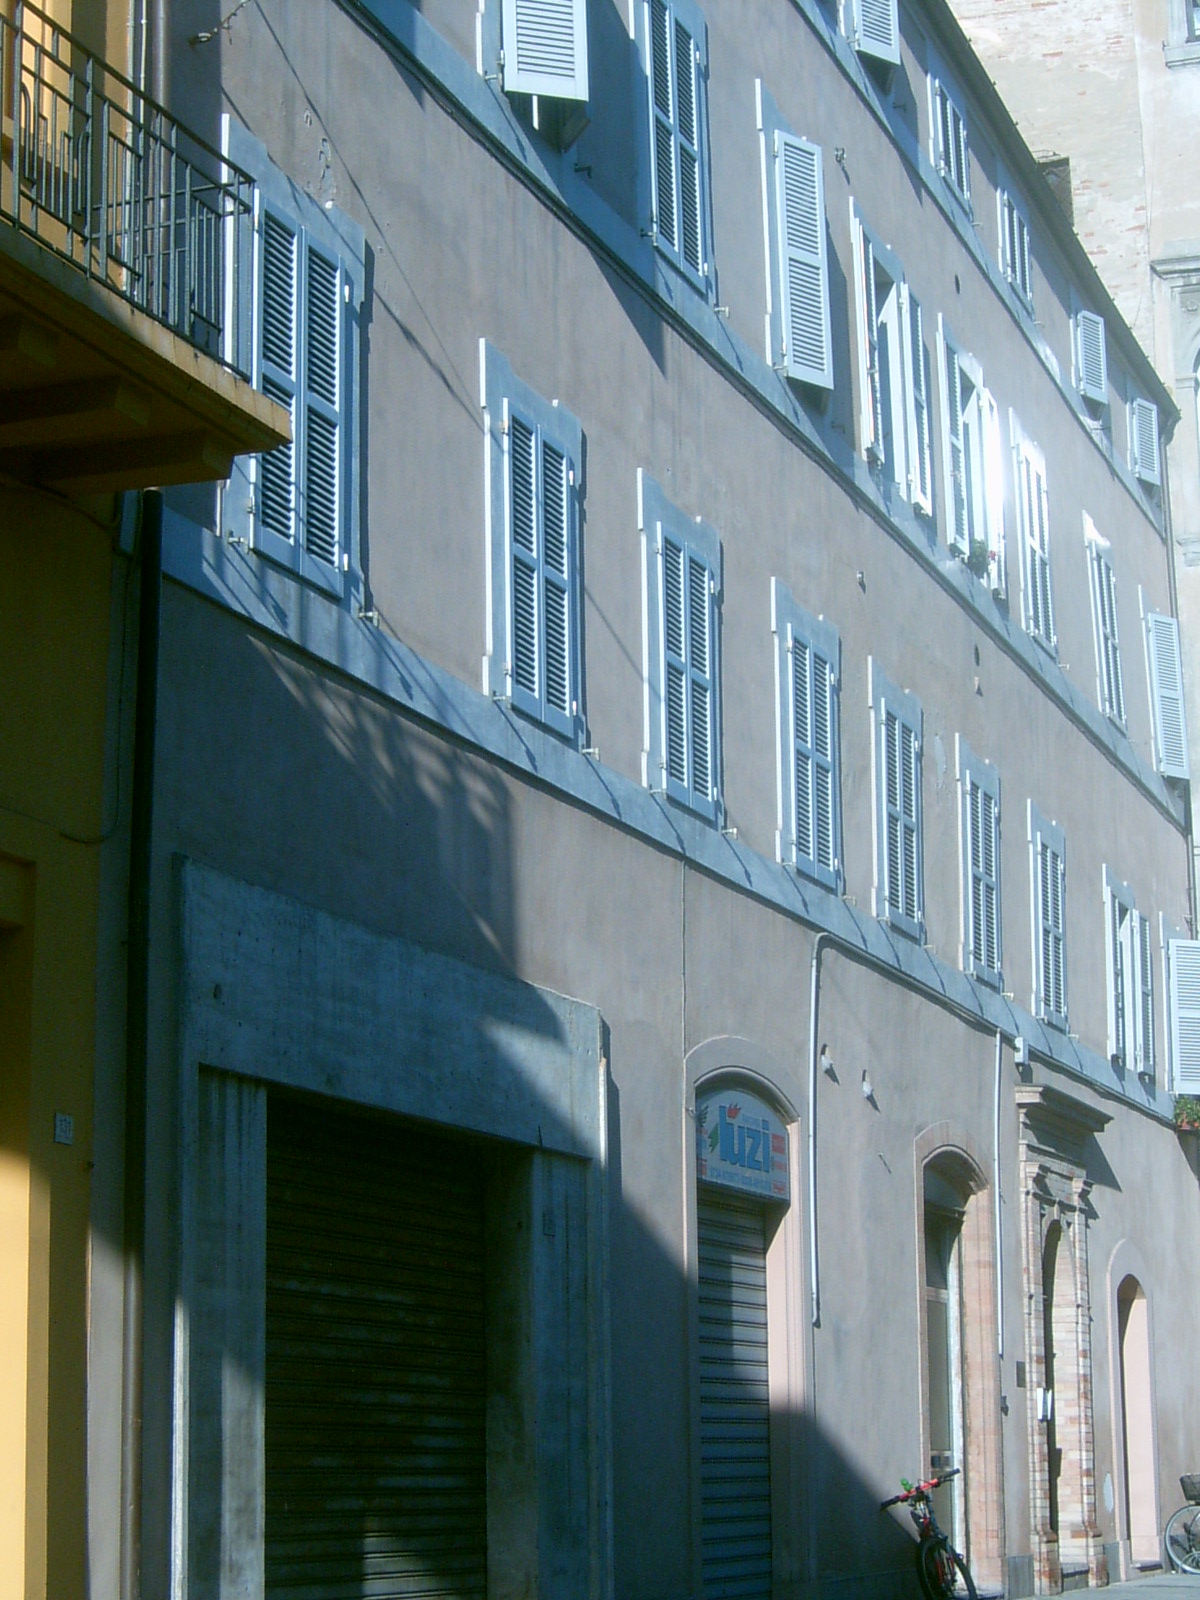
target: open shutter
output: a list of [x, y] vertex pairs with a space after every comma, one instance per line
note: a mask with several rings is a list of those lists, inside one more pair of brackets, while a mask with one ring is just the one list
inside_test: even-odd
[[856, 232], [859, 248], [860, 290], [860, 334], [862, 357], [861, 427], [864, 453], [870, 460], [882, 460], [882, 389], [879, 350], [879, 329], [874, 250], [870, 239], [860, 225]]
[[516, 92], [584, 102], [588, 99], [588, 66], [586, 0], [504, 0], [502, 14], [503, 44], [503, 86], [506, 92]]
[[691, 787], [697, 800], [708, 801], [713, 797], [713, 710], [711, 580], [707, 567], [688, 552], [688, 667], [692, 753]]
[[782, 132], [776, 134], [777, 199], [785, 365], [788, 376], [820, 387], [833, 388], [821, 147]]
[[1127, 921], [1133, 914], [1110, 887], [1106, 891], [1107, 926], [1106, 933], [1108, 984], [1108, 1034], [1110, 1058], [1123, 1066], [1128, 1060], [1129, 1031], [1132, 1024], [1128, 1014], [1127, 999], [1129, 988], [1127, 980], [1129, 946], [1126, 934]]
[[900, 64], [899, 41], [898, 0], [856, 0], [854, 45], [862, 53], [895, 65]]
[[676, 223], [675, 96], [671, 61], [672, 45], [670, 12], [662, 0], [650, 0], [649, 11], [651, 99], [653, 112], [653, 188], [654, 220], [659, 240], [673, 252], [679, 247]]
[[682, 262], [698, 276], [704, 271], [699, 114], [699, 64], [696, 44], [690, 33], [677, 18], [674, 24], [674, 60], [677, 94], [678, 173], [679, 179], [679, 248]]
[[1152, 1076], [1155, 1070], [1152, 951], [1149, 919], [1135, 913], [1136, 981], [1134, 985], [1137, 1027], [1135, 1054], [1136, 1069], [1139, 1073]]
[[1105, 327], [1103, 319], [1094, 313], [1079, 311], [1076, 326], [1078, 386], [1083, 396], [1099, 404], [1106, 404], [1108, 398], [1106, 360]]
[[306, 258], [305, 293], [303, 474], [301, 479], [300, 523], [305, 554], [336, 570], [339, 553], [338, 525], [341, 418], [341, 276], [336, 263], [309, 245]]
[[1190, 774], [1184, 706], [1178, 624], [1173, 617], [1151, 612], [1146, 618], [1151, 692], [1159, 772], [1165, 777], [1187, 780]]
[[1173, 1093], [1200, 1094], [1200, 941], [1173, 939], [1169, 943], [1168, 967], [1170, 983], [1169, 1005], [1172, 1046]]
[[901, 288], [901, 305], [908, 386], [909, 468], [909, 494], [914, 505], [928, 515], [932, 514], [932, 473], [927, 362], [924, 339], [922, 307], [906, 283]]
[[297, 315], [300, 265], [298, 233], [270, 211], [263, 211], [261, 222], [260, 343], [260, 385], [264, 393], [288, 409], [294, 439], [259, 457], [256, 540], [267, 552], [290, 561], [295, 539], [296, 513], [297, 388], [298, 384]]
[[1129, 422], [1131, 470], [1140, 481], [1156, 485], [1161, 483], [1161, 473], [1159, 451], [1158, 410], [1153, 403], [1143, 398], [1135, 398], [1130, 405]]
[[951, 510], [948, 543], [964, 555], [968, 554], [968, 512], [963, 411], [962, 374], [957, 353], [949, 343], [943, 343], [944, 357], [948, 473], [948, 497]]

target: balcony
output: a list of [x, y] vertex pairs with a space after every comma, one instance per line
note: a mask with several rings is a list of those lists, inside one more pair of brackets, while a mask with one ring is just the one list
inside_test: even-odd
[[227, 477], [234, 455], [272, 448], [289, 437], [288, 412], [251, 387], [249, 365], [255, 191], [253, 182], [35, 8], [18, 0], [10, 19], [0, 15], [0, 477], [78, 494]]

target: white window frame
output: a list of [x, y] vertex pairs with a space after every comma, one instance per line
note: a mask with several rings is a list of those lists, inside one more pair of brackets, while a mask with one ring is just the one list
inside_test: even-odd
[[1178, 621], [1174, 617], [1146, 609], [1144, 594], [1139, 593], [1145, 620], [1148, 678], [1157, 770], [1163, 777], [1187, 781], [1190, 777], [1190, 766]]
[[998, 405], [984, 383], [979, 363], [958, 344], [943, 316], [939, 312], [937, 333], [941, 387], [943, 490], [945, 498], [947, 544], [970, 563], [977, 545], [986, 553], [986, 580], [994, 593], [1002, 595], [1006, 589], [1004, 518], [1003, 453]]
[[954, 196], [969, 212], [971, 207], [970, 154], [967, 123], [957, 95], [950, 87], [940, 72], [932, 72], [928, 79], [931, 140], [930, 151], [932, 161]]
[[1157, 487], [1161, 485], [1161, 450], [1158, 408], [1154, 403], [1142, 397], [1135, 397], [1130, 400], [1127, 414], [1130, 470], [1141, 483]]
[[[255, 386], [285, 405], [292, 417], [293, 439], [269, 454], [237, 457], [223, 501], [223, 519], [230, 534], [273, 563], [331, 597], [352, 605], [362, 594], [359, 543], [359, 332], [365, 280], [365, 237], [360, 226], [337, 210], [326, 210], [271, 162], [265, 147], [230, 116], [222, 118], [222, 144], [231, 162], [254, 176], [257, 184], [253, 256], [238, 263], [238, 278], [251, 286], [250, 348], [237, 354], [249, 366]], [[264, 274], [267, 232], [286, 233], [292, 239], [291, 352], [285, 365], [272, 365], [266, 333]], [[315, 354], [309, 350], [311, 326], [307, 313], [310, 276], [314, 286], [323, 279], [325, 317]], [[309, 487], [318, 467], [324, 476], [320, 495], [313, 495]], [[273, 515], [263, 516], [268, 500], [273, 501]]]
[[[690, 518], [668, 500], [658, 483], [640, 468], [638, 472], [638, 518], [642, 552], [643, 619], [643, 782], [652, 792], [661, 793], [716, 824], [722, 816], [721, 774], [720, 617], [722, 550], [716, 530], [698, 518]], [[672, 648], [668, 598], [671, 581], [669, 566], [677, 553], [682, 565], [681, 614], [678, 625], [682, 649]], [[706, 651], [702, 657], [696, 647], [694, 607], [699, 599], [700, 572], [704, 574]], [[707, 700], [704, 718], [697, 715], [697, 704]], [[672, 681], [682, 685], [678, 699], [671, 692]], [[707, 785], [703, 780], [707, 744]]]
[[[582, 427], [578, 419], [556, 402], [549, 402], [516, 376], [506, 358], [485, 340], [480, 340], [480, 376], [485, 448], [485, 527], [487, 548], [486, 649], [483, 665], [484, 691], [578, 745], [584, 739], [579, 577], [579, 506], [581, 493]], [[530, 502], [528, 518], [518, 508], [514, 488], [518, 459], [514, 448], [529, 435], [530, 474], [520, 476], [520, 503]], [[558, 472], [561, 458], [561, 476], [552, 490], [542, 477], [545, 471]]]
[[[708, 292], [710, 280], [711, 197], [707, 112], [708, 47], [706, 22], [694, 0], [637, 0], [638, 40], [647, 91], [648, 133], [647, 159], [650, 182], [651, 232], [657, 251], [701, 291]], [[679, 50], [681, 29], [690, 41], [690, 58], [685, 62], [686, 74], [681, 76]], [[696, 213], [690, 220], [695, 237], [694, 246], [688, 246], [689, 199]], [[671, 166], [669, 175], [663, 171], [668, 148]], [[689, 91], [680, 96], [681, 82]], [[687, 109], [690, 100], [690, 129]]]
[[823, 389], [832, 389], [834, 384], [822, 147], [792, 134], [760, 79], [756, 81], [756, 107], [762, 165], [764, 213], [766, 226], [767, 360], [792, 380]]
[[874, 726], [872, 744], [873, 766], [875, 870], [874, 903], [876, 916], [915, 940], [922, 941], [924, 925], [923, 860], [923, 812], [921, 775], [922, 713], [918, 699], [895, 686], [872, 657], [869, 662], [870, 700]]
[[1083, 516], [1085, 546], [1088, 560], [1097, 678], [1097, 701], [1104, 714], [1121, 728], [1126, 726], [1125, 702], [1117, 617], [1115, 575], [1112, 563], [1110, 543], [1099, 534], [1090, 516], [1084, 511]]
[[1167, 1031], [1169, 1053], [1170, 1091], [1175, 1094], [1200, 1094], [1200, 940], [1185, 939], [1160, 916], [1160, 927], [1168, 1024]]
[[1021, 555], [1024, 625], [1027, 632], [1053, 656], [1057, 653], [1051, 573], [1049, 508], [1044, 454], [1024, 432], [1014, 412], [1010, 411], [1010, 432], [1013, 450], [1016, 511]]
[[1106, 407], [1108, 403], [1108, 387], [1106, 345], [1106, 329], [1103, 317], [1086, 310], [1078, 310], [1075, 315], [1073, 345], [1075, 382], [1081, 396], [1098, 407]]
[[1106, 865], [1103, 870], [1107, 986], [1108, 1056], [1113, 1065], [1153, 1079], [1155, 1071], [1153, 976], [1149, 920], [1138, 913], [1131, 885], [1117, 878]]
[[851, 200], [851, 212], [857, 310], [860, 431], [863, 456], [921, 512], [933, 515], [929, 363], [924, 336], [922, 307], [909, 288], [896, 255], [872, 232]]
[[1045, 819], [1030, 800], [1028, 810], [1028, 836], [1030, 845], [1033, 976], [1031, 1007], [1035, 1017], [1063, 1031], [1068, 1029], [1065, 835], [1058, 825]]
[[975, 755], [961, 735], [956, 736], [958, 777], [962, 923], [961, 970], [999, 990], [1002, 984], [1001, 829], [999, 771], [993, 764]]
[[999, 243], [999, 262], [1006, 279], [1028, 312], [1033, 310], [1033, 283], [1031, 237], [1027, 217], [1008, 188], [1002, 186], [997, 189]]
[[840, 762], [840, 637], [833, 625], [801, 608], [781, 579], [771, 578], [772, 630], [774, 636], [777, 745], [777, 859], [839, 893], [842, 885]]

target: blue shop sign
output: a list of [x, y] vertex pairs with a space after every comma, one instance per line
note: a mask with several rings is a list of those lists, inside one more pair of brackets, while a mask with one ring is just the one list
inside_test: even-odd
[[775, 1114], [757, 1097], [739, 1090], [720, 1090], [700, 1099], [697, 1104], [697, 1173], [701, 1182], [787, 1203], [790, 1198], [790, 1184], [787, 1129]]

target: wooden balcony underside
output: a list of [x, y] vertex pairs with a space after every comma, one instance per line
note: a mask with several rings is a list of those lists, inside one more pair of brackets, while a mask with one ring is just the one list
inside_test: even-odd
[[218, 479], [228, 475], [234, 456], [269, 449], [290, 437], [288, 413], [239, 377], [32, 239], [0, 223], [0, 478], [48, 485], [69, 493], [90, 493]]

